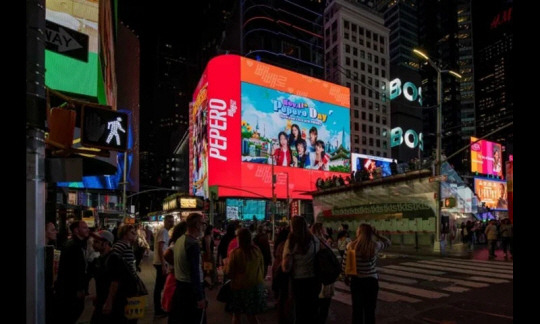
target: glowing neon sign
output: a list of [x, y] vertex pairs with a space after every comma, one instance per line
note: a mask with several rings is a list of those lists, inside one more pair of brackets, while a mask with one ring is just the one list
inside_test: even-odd
[[418, 147], [422, 152], [424, 147], [423, 137], [423, 133], [418, 133], [412, 129], [407, 130], [403, 136], [403, 131], [401, 127], [396, 127], [391, 130], [391, 136], [390, 134], [391, 142], [391, 147], [399, 146], [405, 141], [406, 146], [412, 149]]
[[422, 105], [422, 91], [421, 87], [417, 87], [411, 82], [406, 82], [401, 86], [402, 82], [399, 78], [395, 78], [397, 79], [391, 80], [389, 85], [390, 89], [390, 101], [398, 97], [402, 94], [409, 101], [413, 102], [418, 101], [419, 105]]

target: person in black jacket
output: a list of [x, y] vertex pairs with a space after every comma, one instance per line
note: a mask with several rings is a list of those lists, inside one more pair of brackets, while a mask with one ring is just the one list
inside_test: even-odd
[[76, 323], [84, 309], [87, 265], [85, 254], [89, 232], [88, 224], [84, 221], [75, 220], [69, 227], [72, 234], [71, 239], [67, 241], [60, 257], [57, 281], [55, 285], [55, 291], [57, 303], [56, 313], [60, 318], [59, 324]]

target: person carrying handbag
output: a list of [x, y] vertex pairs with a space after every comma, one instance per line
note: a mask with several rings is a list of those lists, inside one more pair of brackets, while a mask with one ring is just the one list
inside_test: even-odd
[[379, 287], [378, 280], [378, 274], [376, 268], [377, 254], [391, 245], [391, 241], [377, 232], [374, 227], [364, 223], [359, 226], [356, 232], [356, 239], [349, 244], [346, 251], [343, 269], [346, 275], [345, 279], [345, 283], [350, 285], [352, 304], [352, 324], [375, 324], [375, 311]]
[[174, 251], [173, 253], [174, 244], [178, 238], [185, 234], [187, 228], [187, 224], [184, 220], [174, 226], [167, 250], [164, 253], [164, 259], [168, 265], [168, 273], [165, 281], [161, 303], [162, 309], [166, 312], [170, 312], [172, 308], [171, 305], [172, 299], [176, 286], [176, 281], [174, 273]]

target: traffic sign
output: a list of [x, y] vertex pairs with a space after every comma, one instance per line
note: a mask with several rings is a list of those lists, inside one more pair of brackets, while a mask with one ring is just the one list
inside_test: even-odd
[[105, 149], [125, 152], [127, 150], [128, 128], [128, 114], [104, 108], [84, 106], [82, 108], [81, 137], [81, 144], [90, 147], [95, 147]]
[[46, 39], [46, 49], [86, 62], [88, 62], [88, 50], [89, 36], [50, 21], [46, 20], [46, 29], [45, 33]]
[[437, 176], [433, 176], [429, 177], [429, 182], [436, 182], [447, 181], [447, 175], [439, 175]]

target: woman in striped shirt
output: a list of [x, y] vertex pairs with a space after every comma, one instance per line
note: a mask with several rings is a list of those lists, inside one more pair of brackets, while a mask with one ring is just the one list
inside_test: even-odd
[[[377, 256], [378, 252], [390, 246], [391, 243], [389, 239], [380, 235], [373, 227], [368, 224], [361, 224], [358, 228], [356, 234], [356, 239], [347, 245], [347, 250], [351, 249], [355, 250], [356, 258], [356, 275], [350, 275], [345, 278], [345, 282], [350, 285], [353, 312], [352, 317], [352, 323], [375, 323], [375, 311], [379, 287], [376, 266]], [[346, 258], [348, 253], [346, 252], [344, 266], [346, 265]]]

